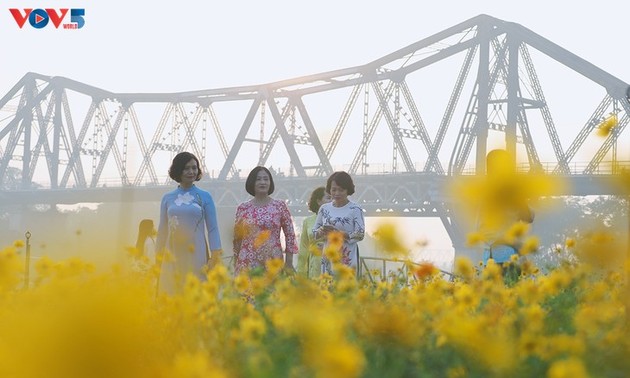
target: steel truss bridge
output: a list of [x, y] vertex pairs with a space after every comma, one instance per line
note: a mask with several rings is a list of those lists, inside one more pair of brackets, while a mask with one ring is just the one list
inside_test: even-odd
[[[284, 164], [290, 168], [276, 177], [276, 197], [286, 199], [296, 215], [304, 212], [311, 189], [324, 183], [326, 177], [340, 166], [356, 178], [357, 192], [352, 198], [363, 205], [368, 215], [440, 217], [456, 246], [464, 242], [443, 187], [454, 177], [484, 173], [486, 152], [498, 134], [505, 148], [513, 153], [526, 170], [535, 169], [565, 177], [572, 185], [558, 195], [619, 194], [619, 188], [609, 185], [613, 176], [623, 165], [618, 158], [618, 142], [630, 119], [628, 84], [523, 26], [481, 14], [364, 65], [266, 84], [175, 93], [115, 93], [66, 78], [28, 73], [0, 99], [0, 198], [3, 204], [64, 203], [122, 201], [158, 201], [169, 183], [164, 174], [173, 154], [188, 149], [200, 158], [204, 172], [210, 172], [199, 185], [212, 191], [218, 206], [234, 206], [246, 197], [242, 174], [256, 165]], [[535, 54], [558, 63], [560, 68], [581, 75], [601, 92], [601, 100], [569, 139], [560, 136], [533, 62]], [[446, 104], [418, 96], [431, 82], [424, 72], [446, 60], [461, 62]], [[375, 173], [373, 155], [389, 155], [387, 168]], [[613, 118], [616, 126], [604, 137], [592, 141], [599, 128]], [[428, 109], [442, 108], [441, 118], [428, 122], [421, 114]], [[541, 145], [546, 145], [552, 159], [541, 159]], [[581, 164], [575, 158], [586, 150], [589, 160]], [[569, 96], [580, 97], [571, 91], [571, 83], [564, 83]], [[451, 80], [440, 77], [440, 86]], [[323, 138], [324, 130], [333, 130]]]

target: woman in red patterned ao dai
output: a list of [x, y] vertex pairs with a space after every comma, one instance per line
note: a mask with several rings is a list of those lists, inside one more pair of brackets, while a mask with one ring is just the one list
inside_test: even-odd
[[283, 250], [281, 240], [281, 230], [284, 235], [285, 241], [285, 269], [293, 270], [293, 254], [297, 254], [298, 249], [291, 215], [285, 202], [270, 197], [274, 190], [274, 183], [270, 172], [267, 168], [258, 166], [251, 171], [246, 181], [246, 190], [253, 198], [239, 205], [236, 212], [233, 246], [234, 250], [235, 274], [260, 267], [264, 268], [267, 261], [274, 258], [283, 259]]

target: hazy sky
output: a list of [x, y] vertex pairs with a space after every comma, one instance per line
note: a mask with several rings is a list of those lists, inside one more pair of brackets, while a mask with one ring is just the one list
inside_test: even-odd
[[[630, 12], [630, 4], [624, 0], [587, 2], [535, 0], [525, 2], [480, 0], [475, 1], [329, 0], [306, 1], [284, 0], [252, 1], [149, 1], [5, 0], [0, 20], [3, 54], [0, 82], [0, 93], [4, 93], [28, 71], [68, 77], [116, 92], [170, 92], [267, 82], [365, 63], [481, 13], [522, 24], [626, 81], [630, 82], [627, 17]], [[85, 8], [85, 27], [79, 30], [56, 30], [49, 26], [38, 31], [27, 24], [19, 30], [8, 9], [16, 7]]]

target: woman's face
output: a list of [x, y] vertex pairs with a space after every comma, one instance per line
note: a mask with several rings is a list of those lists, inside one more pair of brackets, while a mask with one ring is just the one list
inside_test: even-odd
[[260, 170], [257, 174], [255, 184], [254, 191], [256, 195], [268, 195], [270, 186], [270, 178], [266, 171], [262, 170]]
[[181, 176], [180, 183], [186, 186], [190, 186], [195, 182], [198, 175], [198, 167], [197, 163], [195, 159], [191, 159], [184, 167]]
[[348, 200], [348, 194], [347, 190], [337, 185], [336, 181], [332, 181], [331, 183], [330, 192], [332, 199], [332, 201], [336, 204], [341, 205], [345, 205], [345, 204]]

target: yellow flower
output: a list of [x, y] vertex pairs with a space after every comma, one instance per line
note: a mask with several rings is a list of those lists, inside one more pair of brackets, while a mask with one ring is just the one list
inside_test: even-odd
[[50, 258], [46, 256], [42, 256], [35, 264], [35, 270], [39, 278], [46, 278], [51, 274], [53, 269], [54, 263]]
[[463, 285], [458, 286], [454, 294], [454, 298], [458, 304], [460, 304], [465, 307], [470, 308], [478, 305], [480, 300], [480, 296], [475, 293], [470, 285], [466, 284], [461, 284]]
[[23, 245], [25, 245], [23, 240], [19, 239], [14, 241], [13, 246], [16, 248], [21, 248], [25, 246]]
[[339, 265], [335, 266], [335, 270], [337, 277], [341, 280], [355, 280], [355, 269], [346, 265], [341, 264], [337, 264]]
[[399, 232], [399, 227], [392, 223], [384, 223], [379, 225], [373, 235], [379, 248], [383, 250], [384, 252], [395, 255], [406, 255], [409, 253], [409, 249], [401, 242], [402, 238]]
[[547, 295], [551, 296], [557, 294], [561, 290], [568, 286], [571, 282], [572, 278], [569, 272], [559, 269], [552, 272], [548, 275], [541, 278], [540, 285], [541, 290]]
[[467, 280], [472, 279], [475, 271], [471, 262], [468, 258], [464, 257], [457, 257], [455, 260], [455, 274]]
[[274, 258], [266, 261], [265, 264], [267, 271], [270, 276], [274, 276], [281, 271], [284, 265], [284, 263], [282, 259], [278, 258]]
[[328, 233], [327, 238], [328, 246], [338, 249], [342, 248], [344, 241], [344, 235], [342, 232], [338, 231], [333, 231]]
[[573, 248], [575, 245], [575, 239], [571, 238], [567, 238], [565, 241], [565, 244], [566, 248]]
[[467, 376], [467, 374], [466, 370], [463, 366], [459, 366], [454, 368], [449, 368], [447, 371], [447, 378], [463, 378]]
[[533, 304], [523, 309], [521, 313], [524, 320], [526, 329], [531, 332], [537, 332], [542, 330], [544, 325], [545, 312], [539, 304]]
[[420, 325], [414, 322], [413, 313], [406, 306], [396, 303], [388, 303], [385, 306], [380, 303], [372, 303], [367, 306], [363, 315], [357, 321], [357, 329], [360, 335], [373, 340], [377, 345], [390, 344], [398, 345], [403, 347], [410, 348], [422, 337], [423, 330]]
[[446, 337], [447, 342], [486, 366], [497, 370], [497, 376], [509, 376], [508, 371], [513, 367], [516, 360], [515, 348], [511, 347], [514, 341], [509, 336], [505, 329], [495, 322], [490, 328], [487, 324], [488, 320], [481, 316], [458, 316], [458, 314], [452, 312], [447, 314], [444, 318], [440, 319], [437, 326], [438, 332]]
[[257, 234], [255, 239], [253, 243], [253, 247], [257, 249], [261, 247], [266, 243], [270, 236], [270, 231], [268, 230], [262, 230]]
[[540, 355], [542, 347], [540, 337], [536, 335], [529, 333], [522, 333], [519, 341], [519, 345], [520, 354], [524, 357], [535, 355]]
[[521, 221], [520, 221], [513, 224], [508, 230], [504, 236], [505, 239], [508, 243], [513, 244], [520, 240], [529, 230], [529, 225]]
[[621, 265], [626, 254], [626, 250], [621, 239], [607, 229], [600, 227], [585, 233], [576, 244], [574, 251], [581, 261], [598, 268], [614, 268]]
[[211, 269], [207, 273], [207, 277], [209, 282], [215, 282], [221, 285], [227, 284], [230, 280], [229, 274], [226, 266], [222, 264], [217, 264]]
[[138, 250], [135, 246], [127, 246], [126, 249], [128, 255], [132, 258], [139, 258], [143, 256], [143, 251]]
[[532, 236], [525, 240], [525, 241], [519, 251], [519, 254], [522, 256], [538, 251], [539, 245], [539, 241], [537, 237], [533, 236]]
[[23, 265], [18, 257], [14, 248], [10, 247], [0, 251], [0, 292], [6, 290], [13, 289], [20, 283]]
[[175, 261], [175, 257], [170, 251], [166, 250], [162, 252], [157, 254], [156, 257], [158, 264], [166, 263]]
[[571, 335], [559, 334], [557, 335], [553, 335], [547, 338], [547, 344], [545, 354], [547, 358], [552, 359], [558, 356], [565, 355], [581, 356], [585, 353], [586, 347], [583, 338], [578, 335]]
[[311, 243], [309, 247], [309, 252], [313, 255], [318, 257], [322, 255], [322, 251], [319, 247], [317, 243]]
[[524, 260], [520, 266], [521, 268], [521, 275], [525, 277], [528, 276], [536, 274], [539, 272], [538, 267], [529, 260]]
[[255, 312], [243, 318], [240, 323], [240, 335], [242, 341], [250, 343], [260, 341], [265, 334], [266, 330], [266, 326], [264, 320], [259, 314]]
[[261, 294], [267, 287], [269, 283], [267, 278], [265, 277], [253, 277], [251, 280], [251, 288], [252, 294], [257, 295]]
[[249, 289], [250, 287], [250, 280], [246, 273], [242, 273], [240, 274], [234, 278], [234, 286], [237, 291], [241, 293], [243, 293]]
[[439, 269], [429, 262], [423, 262], [416, 266], [413, 271], [414, 275], [418, 278], [422, 280], [429, 278], [439, 273]]
[[502, 280], [502, 273], [501, 268], [493, 259], [489, 259], [485, 268], [482, 273], [482, 276], [484, 280], [495, 282], [498, 282]]
[[237, 221], [234, 228], [234, 237], [237, 239], [242, 239], [249, 235], [252, 230], [252, 228], [247, 222], [243, 221]]
[[583, 362], [579, 359], [575, 357], [569, 357], [568, 359], [562, 360], [557, 361], [552, 364], [547, 373], [547, 378], [586, 378], [589, 376]]
[[209, 354], [199, 351], [194, 353], [183, 352], [177, 355], [170, 372], [169, 376], [176, 377], [184, 377], [188, 378], [203, 377], [227, 378], [227, 374], [220, 369], [213, 366]]
[[317, 362], [315, 365], [316, 377], [321, 378], [351, 378], [360, 376], [365, 366], [365, 358], [359, 348], [345, 342], [337, 342], [330, 345], [324, 346], [318, 352], [315, 358]]
[[329, 245], [324, 248], [324, 256], [328, 259], [334, 263], [342, 261], [341, 260], [341, 253], [340, 249], [333, 246]]
[[485, 238], [483, 234], [479, 232], [471, 232], [466, 235], [466, 244], [467, 246], [472, 247], [480, 244], [484, 242]]

